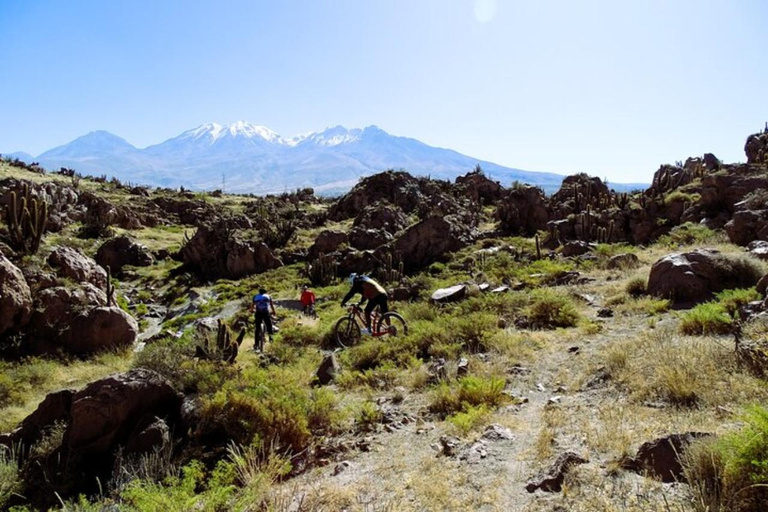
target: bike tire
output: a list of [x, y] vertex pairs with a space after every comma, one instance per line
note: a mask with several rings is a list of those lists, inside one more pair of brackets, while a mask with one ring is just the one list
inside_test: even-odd
[[391, 336], [395, 337], [407, 335], [408, 331], [407, 324], [404, 318], [399, 314], [395, 312], [388, 312], [382, 315], [376, 325], [375, 332], [377, 336]]
[[260, 322], [259, 328], [257, 334], [255, 341], [255, 349], [263, 353], [266, 334], [266, 327], [264, 322]]
[[349, 347], [358, 343], [361, 337], [360, 327], [354, 319], [348, 316], [346, 316], [339, 319], [336, 323], [334, 329], [334, 336], [338, 345], [343, 348]]

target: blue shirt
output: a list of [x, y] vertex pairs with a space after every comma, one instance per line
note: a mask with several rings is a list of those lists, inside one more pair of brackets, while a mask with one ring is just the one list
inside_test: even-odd
[[267, 294], [258, 294], [253, 297], [253, 301], [255, 308], [257, 312], [269, 312], [269, 306], [272, 301], [271, 297]]

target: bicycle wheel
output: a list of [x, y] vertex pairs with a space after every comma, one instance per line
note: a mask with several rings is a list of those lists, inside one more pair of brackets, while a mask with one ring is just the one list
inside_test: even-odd
[[361, 336], [360, 327], [354, 319], [348, 316], [339, 319], [336, 323], [334, 330], [335, 339], [340, 347], [344, 348], [349, 347], [359, 342]]
[[386, 312], [380, 319], [376, 326], [375, 333], [376, 336], [403, 336], [407, 335], [407, 325], [404, 319], [400, 314], [393, 312]]

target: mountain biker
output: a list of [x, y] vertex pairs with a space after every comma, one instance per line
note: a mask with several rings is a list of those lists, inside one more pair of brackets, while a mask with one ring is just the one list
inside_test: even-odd
[[[250, 310], [255, 313], [254, 319], [256, 328], [255, 332], [258, 333], [260, 329], [261, 322], [264, 322], [269, 337], [269, 341], [272, 342], [273, 329], [272, 320], [270, 314], [270, 308], [272, 315], [276, 315], [272, 299], [266, 292], [265, 288], [260, 288], [259, 293], [253, 296], [252, 303]], [[254, 343], [258, 344], [258, 339], [256, 339]]]
[[316, 301], [316, 297], [313, 291], [311, 291], [307, 285], [303, 285], [301, 294], [300, 301], [302, 305], [302, 310], [306, 315], [309, 311], [310, 307], [314, 305]]
[[381, 315], [388, 312], [388, 299], [386, 290], [378, 283], [374, 280], [367, 276], [352, 273], [349, 278], [351, 286], [350, 290], [341, 302], [341, 306], [345, 307], [347, 301], [349, 301], [355, 294], [360, 293], [362, 296], [361, 304], [368, 299], [368, 303], [364, 310], [365, 315], [366, 327], [362, 332], [367, 335], [371, 335], [371, 313], [376, 306], [379, 306]]

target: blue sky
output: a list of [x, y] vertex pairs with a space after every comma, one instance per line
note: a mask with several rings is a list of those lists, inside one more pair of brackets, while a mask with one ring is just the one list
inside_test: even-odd
[[561, 173], [586, 172], [622, 182], [648, 181], [660, 164], [711, 151], [725, 161], [743, 161], [743, 140], [768, 122], [768, 1], [651, 0], [639, 1], [515, 0], [198, 1], [0, 0], [0, 152], [26, 151], [35, 155], [98, 128], [120, 135], [139, 148], [159, 142], [205, 122], [247, 120], [289, 136], [340, 124], [350, 128], [375, 124], [393, 134], [407, 136], [509, 167]]

